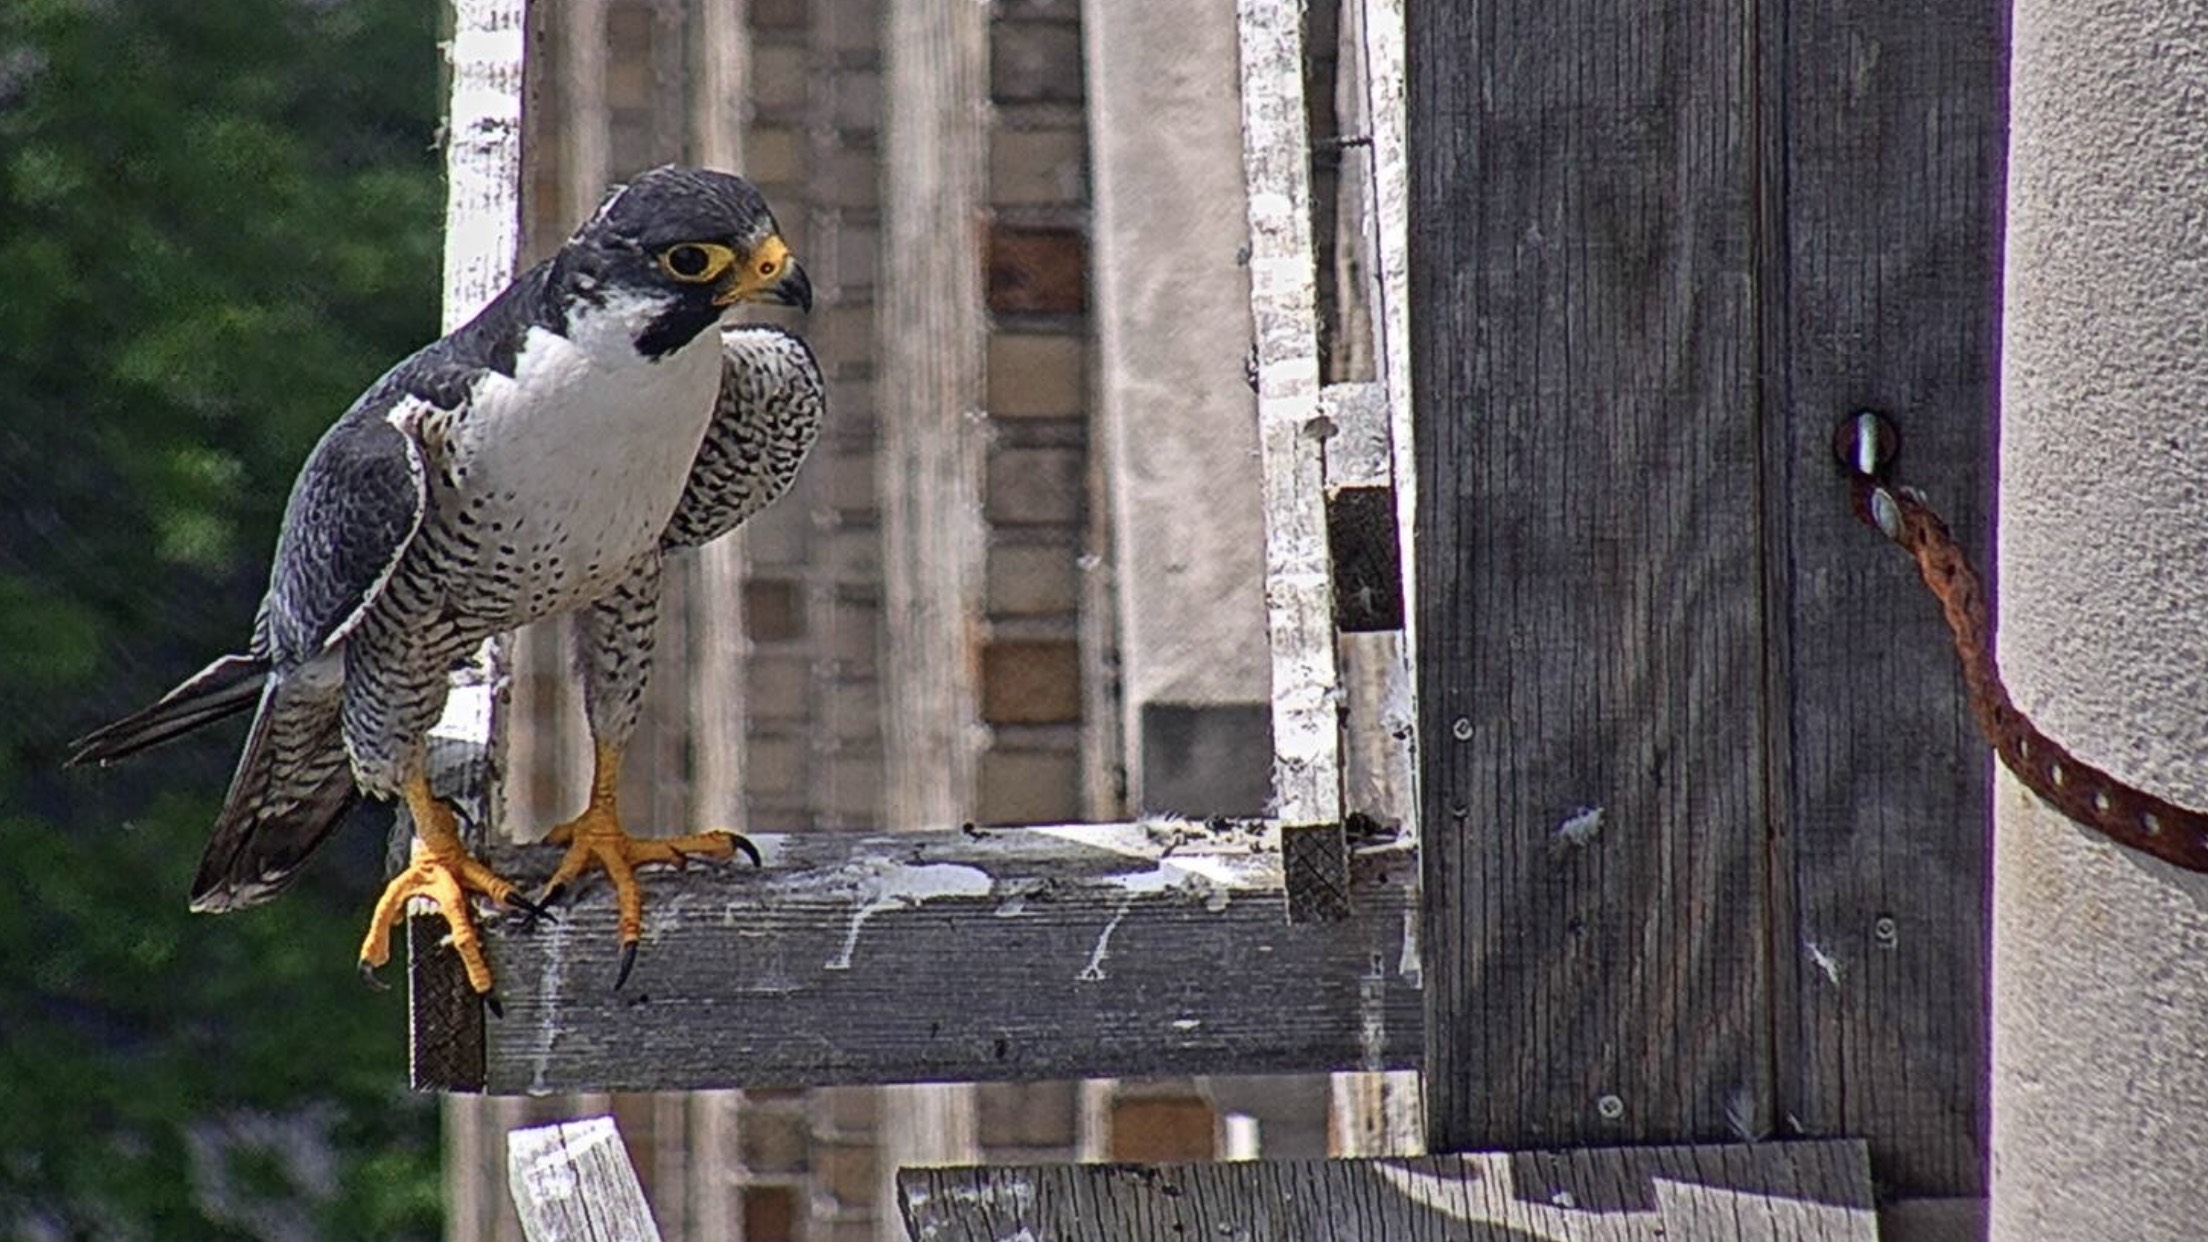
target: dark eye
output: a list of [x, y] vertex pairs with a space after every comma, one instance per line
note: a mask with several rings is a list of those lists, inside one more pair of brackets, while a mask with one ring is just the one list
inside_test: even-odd
[[711, 257], [705, 249], [696, 245], [685, 244], [670, 248], [663, 256], [662, 262], [669, 273], [681, 279], [696, 279], [702, 277], [711, 265]]
[[779, 265], [777, 261], [770, 260], [759, 263], [758, 274], [763, 277], [771, 277], [775, 275]]

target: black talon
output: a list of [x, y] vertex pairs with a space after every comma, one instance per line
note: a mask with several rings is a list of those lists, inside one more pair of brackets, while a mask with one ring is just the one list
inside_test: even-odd
[[563, 883], [549, 886], [538, 900], [544, 906], [548, 907], [567, 893], [567, 885]]
[[614, 988], [617, 992], [622, 988], [630, 976], [638, 953], [639, 943], [635, 941], [624, 942], [622, 950], [617, 977]]
[[505, 903], [526, 913], [532, 921], [537, 918], [556, 918], [554, 912], [547, 908], [547, 903], [535, 902], [523, 896], [517, 890], [508, 894], [504, 899]]
[[764, 864], [762, 854], [754, 844], [747, 838], [741, 835], [732, 834], [734, 847], [746, 855], [755, 868], [762, 868]]
[[502, 1019], [504, 1015], [503, 1006], [495, 991], [487, 991], [481, 994], [481, 1001], [493, 1016]]
[[381, 992], [389, 990], [389, 985], [379, 978], [374, 967], [366, 961], [360, 961], [358, 965], [358, 972], [363, 982], [370, 988], [375, 991]]
[[527, 933], [534, 930], [540, 918], [557, 923], [559, 917], [556, 911], [550, 909], [548, 903], [534, 902], [522, 897], [517, 891], [506, 899], [509, 904], [525, 913], [518, 927], [519, 932]]

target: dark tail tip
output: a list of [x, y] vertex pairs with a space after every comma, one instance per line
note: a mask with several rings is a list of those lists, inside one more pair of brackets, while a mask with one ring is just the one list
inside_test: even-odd
[[112, 762], [251, 708], [257, 703], [270, 667], [268, 661], [243, 655], [224, 655], [148, 707], [75, 740], [63, 764], [68, 767]]

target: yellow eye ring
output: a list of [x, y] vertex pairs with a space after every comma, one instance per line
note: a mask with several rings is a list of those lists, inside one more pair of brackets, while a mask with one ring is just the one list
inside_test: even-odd
[[717, 279], [736, 262], [735, 254], [728, 247], [710, 243], [680, 243], [662, 250], [657, 257], [661, 270], [673, 279], [687, 283], [706, 283]]

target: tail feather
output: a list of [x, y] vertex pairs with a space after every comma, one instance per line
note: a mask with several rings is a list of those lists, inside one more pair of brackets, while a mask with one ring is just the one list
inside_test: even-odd
[[286, 889], [304, 863], [359, 799], [343, 742], [338, 684], [272, 677], [262, 691], [254, 724], [191, 887], [190, 906], [196, 912], [225, 912], [261, 904]]
[[224, 655], [150, 706], [76, 740], [65, 764], [109, 763], [249, 709], [259, 701], [271, 666], [265, 660], [242, 655]]

